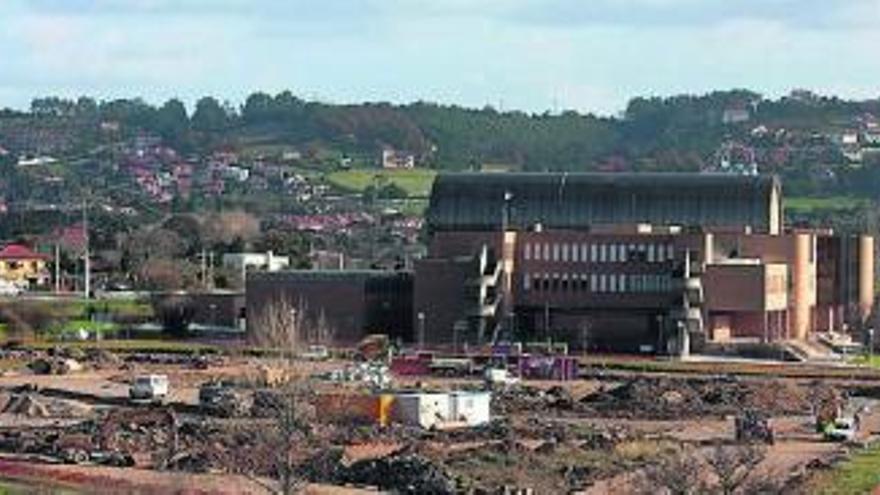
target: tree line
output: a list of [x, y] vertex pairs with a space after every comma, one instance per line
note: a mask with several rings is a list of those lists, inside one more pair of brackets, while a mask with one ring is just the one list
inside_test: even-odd
[[[209, 96], [198, 99], [190, 113], [180, 99], [171, 99], [157, 106], [136, 98], [98, 101], [85, 96], [74, 100], [52, 97], [34, 99], [26, 116], [45, 119], [75, 119], [88, 122], [115, 121], [131, 132], [151, 131], [184, 152], [202, 151], [243, 141], [263, 141], [306, 146], [316, 145], [351, 154], [375, 154], [378, 147], [387, 146], [414, 153], [424, 165], [440, 169], [473, 169], [485, 164], [498, 164], [520, 170], [695, 170], [712, 157], [714, 151], [724, 139], [743, 138], [757, 122], [794, 129], [818, 129], [847, 122], [862, 114], [880, 115], [880, 99], [853, 101], [801, 92], [773, 100], [751, 91], [738, 89], [698, 95], [633, 98], [619, 117], [602, 117], [570, 111], [555, 113], [501, 112], [489, 106], [479, 109], [423, 102], [402, 105], [374, 103], [340, 105], [304, 100], [287, 90], [273, 95], [256, 91], [238, 105]], [[748, 124], [733, 125], [723, 120], [725, 110], [744, 109], [752, 116]]]

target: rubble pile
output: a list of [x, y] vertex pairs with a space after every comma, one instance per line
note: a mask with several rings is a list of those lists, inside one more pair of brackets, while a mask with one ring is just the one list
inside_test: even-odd
[[92, 408], [84, 404], [78, 402], [41, 396], [34, 390], [24, 390], [7, 393], [0, 393], [0, 413], [20, 415], [32, 418], [82, 418], [92, 414]]
[[45, 418], [50, 416], [49, 409], [43, 402], [38, 400], [32, 394], [17, 394], [8, 398], [2, 409], [2, 413], [21, 415], [29, 417], [38, 417]]
[[455, 481], [444, 469], [427, 458], [414, 454], [403, 454], [356, 462], [349, 466], [340, 468], [336, 472], [338, 478], [334, 480], [323, 480], [341, 484], [355, 484], [373, 486], [398, 493], [422, 494], [420, 493], [449, 494], [457, 493]]
[[749, 381], [731, 379], [724, 377], [708, 379], [658, 377], [638, 377], [611, 389], [599, 391], [588, 395], [580, 401], [580, 405], [600, 414], [615, 417], [661, 419], [675, 419], [686, 417], [735, 414], [746, 408], [757, 410], [767, 414], [802, 414], [811, 411], [807, 388], [788, 382], [773, 380]]
[[74, 359], [55, 356], [47, 358], [38, 358], [32, 361], [28, 364], [28, 368], [35, 374], [42, 375], [62, 375], [74, 372], [80, 371], [84, 368], [81, 363]]

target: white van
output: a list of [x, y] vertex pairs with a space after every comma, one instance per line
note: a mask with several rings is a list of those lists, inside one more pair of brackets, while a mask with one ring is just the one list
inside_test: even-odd
[[164, 402], [168, 394], [169, 384], [167, 375], [157, 375], [141, 375], [134, 378], [129, 390], [129, 397], [132, 402]]

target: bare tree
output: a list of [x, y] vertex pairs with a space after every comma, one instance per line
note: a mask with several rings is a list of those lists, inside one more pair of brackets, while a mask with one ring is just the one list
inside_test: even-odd
[[766, 451], [763, 447], [754, 444], [726, 445], [718, 443], [709, 451], [705, 458], [705, 462], [717, 480], [717, 492], [726, 495], [731, 495], [741, 489], [745, 488], [749, 481], [754, 478], [758, 483], [758, 476], [753, 470], [766, 458]]
[[253, 331], [249, 334], [249, 338], [253, 344], [261, 347], [279, 350], [283, 357], [290, 357], [298, 350], [307, 316], [305, 306], [302, 302], [295, 307], [287, 298], [279, 297], [264, 305], [254, 317]]
[[655, 462], [647, 466], [642, 473], [640, 492], [646, 494], [666, 493], [670, 495], [693, 495], [707, 493], [702, 476], [694, 461], [694, 456], [682, 447], [665, 453]]
[[279, 297], [260, 308], [254, 319], [253, 330], [250, 336], [251, 342], [256, 345], [281, 351], [283, 357], [291, 357], [300, 349], [303, 344], [329, 344], [333, 339], [336, 330], [329, 323], [323, 310], [318, 313], [317, 317], [312, 316], [306, 303], [301, 298], [295, 306], [287, 298]]
[[327, 445], [322, 445], [312, 426], [316, 424], [316, 417], [313, 405], [313, 388], [307, 379], [297, 378], [274, 390], [261, 392], [259, 398], [255, 396], [255, 406], [259, 405], [261, 419], [255, 418], [239, 424], [237, 434], [245, 444], [237, 454], [226, 460], [230, 471], [246, 476], [270, 492], [288, 495], [300, 491], [307, 480], [301, 467], [307, 459]]
[[777, 477], [769, 473], [760, 473], [755, 468], [766, 458], [766, 451], [763, 446], [748, 444], [726, 445], [718, 443], [707, 451], [687, 450], [683, 447], [668, 452], [643, 470], [641, 481], [641, 492], [646, 494], [651, 493], [666, 493], [670, 495], [733, 494], [759, 494], [781, 493], [782, 487]]
[[305, 321], [304, 336], [304, 340], [311, 344], [316, 344], [327, 345], [331, 343], [335, 335], [335, 330], [330, 324], [326, 317], [323, 307], [318, 313], [317, 317], [313, 321], [309, 320]]

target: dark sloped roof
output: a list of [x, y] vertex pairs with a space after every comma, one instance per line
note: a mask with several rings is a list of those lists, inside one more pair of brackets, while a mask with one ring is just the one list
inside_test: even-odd
[[433, 230], [500, 230], [504, 210], [505, 194], [509, 193], [510, 224], [518, 228], [527, 228], [539, 223], [546, 228], [586, 228], [594, 224], [618, 224], [649, 223], [657, 225], [675, 224], [684, 226], [737, 227], [749, 225], [758, 232], [768, 231], [771, 220], [770, 207], [773, 189], [777, 191], [776, 200], [781, 202], [780, 184], [776, 176], [744, 176], [725, 174], [669, 173], [513, 173], [507, 174], [475, 173], [440, 174], [433, 185], [427, 217], [429, 227]]
[[256, 271], [248, 274], [248, 281], [270, 282], [291, 281], [334, 282], [342, 281], [356, 283], [364, 282], [368, 280], [389, 279], [411, 276], [412, 272], [407, 271], [373, 270], [282, 270], [284, 271], [266, 272]]

